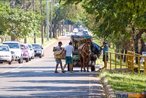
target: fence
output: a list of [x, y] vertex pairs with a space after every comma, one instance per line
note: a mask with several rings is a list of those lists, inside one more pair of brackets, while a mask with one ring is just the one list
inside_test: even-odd
[[[128, 51], [127, 54], [117, 53], [108, 52], [108, 65], [106, 69], [113, 70], [118, 70], [122, 71], [124, 69], [128, 69], [129, 72], [137, 72], [139, 73], [144, 72], [146, 75], [146, 56], [144, 56], [139, 54], [133, 53], [135, 52]], [[136, 63], [136, 59], [137, 57], [137, 61]]]

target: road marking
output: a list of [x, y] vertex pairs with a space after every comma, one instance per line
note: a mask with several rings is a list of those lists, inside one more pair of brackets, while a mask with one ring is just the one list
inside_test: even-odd
[[20, 65], [16, 68], [15, 68], [5, 71], [0, 72], [2, 74], [14, 71], [18, 69], [24, 65]]

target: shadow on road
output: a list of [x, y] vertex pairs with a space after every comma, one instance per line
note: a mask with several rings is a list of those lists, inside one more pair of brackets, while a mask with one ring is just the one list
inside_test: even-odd
[[[28, 86], [20, 85], [15, 85], [11, 87], [3, 88], [1, 88], [7, 92], [31, 92], [25, 96], [17, 95], [19, 96], [10, 95], [10, 98], [12, 97], [15, 98], [29, 98], [30, 95], [30, 98], [70, 98], [104, 98], [103, 90], [102, 88], [102, 84], [98, 81], [94, 80], [90, 80], [91, 75], [92, 77], [97, 75], [97, 73], [93, 72], [80, 72], [68, 73], [70, 72], [64, 73], [55, 73], [52, 71], [44, 71], [40, 72], [30, 71], [25, 71], [23, 72], [16, 72], [0, 74], [1, 77], [7, 77], [14, 78], [18, 77], [22, 78], [22, 80], [18, 80], [18, 79], [14, 81], [15, 80], [8, 81], [11, 82], [13, 84], [29, 84]], [[0, 98], [8, 98], [9, 95], [6, 96], [0, 96]], [[38, 78], [39, 77], [43, 78], [44, 79], [39, 80]], [[30, 78], [29, 77], [33, 77], [30, 81]], [[30, 68], [28, 67], [23, 67], [26, 68]], [[26, 77], [24, 80], [23, 77]], [[34, 77], [37, 77], [37, 79], [34, 78]], [[45, 78], [42, 77], [47, 77]], [[32, 66], [31, 68], [33, 68]], [[40, 66], [39, 68], [41, 68]], [[88, 78], [89, 76], [89, 80]], [[24, 93], [23, 95], [25, 95]], [[31, 85], [32, 84], [34, 85]], [[36, 92], [37, 91], [39, 92]]]
[[[30, 70], [26, 71], [14, 72], [0, 73], [0, 77], [51, 77], [49, 76], [54, 77], [68, 77], [66, 76], [71, 77], [84, 77], [85, 76], [86, 77], [90, 75], [98, 75], [94, 72], [76, 72], [72, 73], [68, 72], [64, 73], [54, 73], [54, 70], [43, 71], [40, 70], [36, 71], [38, 70], [34, 71], [36, 70], [33, 71]], [[53, 68], [54, 69], [54, 67], [50, 67], [49, 69]], [[28, 67], [23, 67], [26, 68]]]

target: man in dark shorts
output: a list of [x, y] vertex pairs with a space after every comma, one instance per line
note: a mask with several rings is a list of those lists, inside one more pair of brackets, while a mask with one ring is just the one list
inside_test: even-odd
[[108, 46], [107, 42], [103, 42], [103, 57], [104, 67], [102, 68], [107, 68], [108, 56]]
[[62, 71], [64, 74], [64, 70], [62, 66], [62, 61], [60, 56], [58, 55], [57, 54], [57, 52], [60, 53], [64, 50], [63, 49], [61, 46], [62, 46], [62, 42], [58, 42], [58, 46], [56, 47], [54, 47], [53, 51], [56, 52], [56, 55], [54, 52], [54, 54], [56, 62], [55, 74], [56, 73], [58, 73], [57, 68], [58, 70], [58, 65], [60, 64]]
[[66, 58], [66, 63], [64, 67], [65, 68], [67, 64], [68, 66], [68, 71], [71, 71], [72, 73], [73, 69], [73, 61], [72, 56], [74, 49], [72, 45], [72, 42], [69, 42], [69, 46], [68, 44], [65, 48], [66, 53], [66, 57], [65, 60]]

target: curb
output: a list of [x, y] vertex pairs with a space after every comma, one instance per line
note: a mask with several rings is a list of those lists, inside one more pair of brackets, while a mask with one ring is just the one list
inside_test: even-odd
[[114, 91], [108, 83], [107, 79], [105, 77], [101, 77], [100, 80], [103, 86], [105, 92], [106, 98], [146, 98], [146, 91], [145, 91], [141, 93], [134, 93], [130, 92], [132, 93], [128, 92], [122, 92]]
[[114, 91], [108, 83], [107, 79], [105, 77], [101, 77], [101, 79], [100, 80], [103, 86], [105, 92], [106, 98], [116, 98], [115, 92]]

